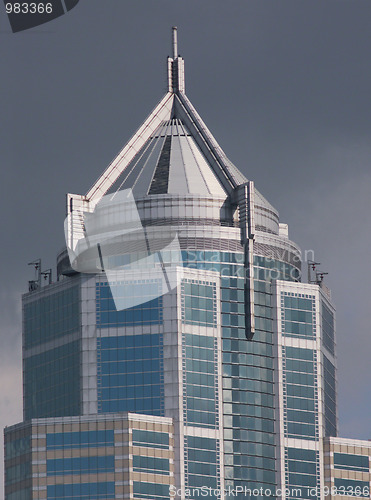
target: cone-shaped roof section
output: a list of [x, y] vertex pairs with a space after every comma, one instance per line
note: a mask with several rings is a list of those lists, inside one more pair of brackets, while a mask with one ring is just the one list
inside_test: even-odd
[[209, 196], [211, 195], [223, 197], [227, 194], [222, 184], [208, 163], [185, 124], [178, 117], [163, 121], [128, 165], [123, 173], [108, 192], [114, 192], [118, 190], [131, 188], [135, 195], [172, 194], [197, 194]]
[[86, 195], [86, 200], [96, 202], [107, 193], [131, 187], [136, 195], [181, 194], [209, 195], [226, 197], [232, 193], [236, 187], [247, 182], [246, 178], [229, 160], [188, 99], [185, 94], [184, 75], [184, 61], [177, 53], [177, 29], [173, 27], [173, 57], [168, 59], [168, 92], [134, 135]]

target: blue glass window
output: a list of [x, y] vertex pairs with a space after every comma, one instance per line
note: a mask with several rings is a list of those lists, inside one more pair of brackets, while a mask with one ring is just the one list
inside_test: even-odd
[[77, 474], [93, 474], [114, 472], [114, 456], [91, 456], [87, 457], [80, 457], [57, 459], [47, 459], [47, 475], [51, 476]]
[[[308, 488], [312, 488], [319, 485], [319, 455], [317, 451], [297, 448], [285, 448], [285, 455], [286, 471], [288, 481], [287, 486], [291, 491], [295, 498], [307, 498], [308, 494]], [[294, 489], [298, 490], [294, 493]]]
[[334, 328], [334, 315], [326, 305], [322, 301], [322, 324], [323, 342], [325, 346], [330, 352], [332, 354], [334, 354], [335, 345], [335, 341], [334, 336], [335, 335]]
[[219, 480], [217, 471], [219, 462], [218, 453], [218, 443], [216, 439], [187, 436], [185, 438], [185, 460], [187, 468], [186, 484], [188, 488], [202, 488], [202, 486], [206, 486], [217, 490]]
[[135, 455], [133, 457], [133, 468], [134, 472], [154, 473], [155, 474], [169, 475], [170, 466], [169, 463], [169, 459], [143, 456]]
[[103, 499], [115, 499], [115, 482], [96, 482], [94, 483], [86, 483], [64, 484], [47, 486], [47, 496], [48, 500], [80, 500]]
[[151, 431], [133, 429], [132, 436], [133, 446], [142, 446], [156, 448], [165, 449], [169, 449], [169, 436], [167, 433]]
[[24, 436], [26, 437], [19, 438], [15, 440], [10, 441], [6, 441], [5, 446], [5, 459], [8, 460], [24, 454], [30, 451], [30, 436]]
[[337, 469], [349, 470], [356, 471], [369, 472], [369, 456], [340, 453], [334, 453], [334, 468]]
[[162, 415], [164, 402], [163, 369], [163, 358], [162, 335], [158, 334], [147, 334], [143, 335], [131, 335], [115, 337], [103, 337], [97, 340], [98, 370], [98, 408], [100, 413], [129, 411], [147, 414]]
[[6, 467], [5, 472], [5, 479], [6, 485], [17, 483], [31, 477], [31, 465], [30, 461], [29, 461], [10, 467]]
[[32, 490], [31, 488], [27, 488], [25, 489], [21, 489], [7, 494], [7, 500], [32, 500]]
[[215, 303], [216, 295], [216, 288], [214, 284], [207, 284], [203, 282], [196, 282], [196, 280], [184, 280], [182, 283], [182, 319], [185, 324], [194, 324], [206, 326], [216, 326], [216, 307]]
[[79, 330], [80, 326], [79, 288], [75, 286], [70, 288], [41, 298], [24, 304], [24, 345], [26, 349], [33, 347]]
[[47, 450], [70, 448], [74, 448], [99, 447], [114, 446], [114, 430], [97, 430], [95, 431], [68, 432], [58, 433], [51, 433], [47, 434], [47, 439], [46, 443]]
[[368, 481], [364, 481], [356, 480], [335, 478], [334, 485], [337, 489], [337, 494], [340, 495], [349, 496], [362, 497], [369, 498], [370, 494], [370, 484]]
[[25, 372], [24, 385], [25, 413], [27, 419], [57, 416], [80, 415], [80, 341], [75, 341], [30, 357], [24, 359], [24, 368]]
[[186, 334], [182, 336], [185, 356], [185, 367], [183, 376], [184, 380], [183, 390], [184, 402], [184, 418], [187, 425], [195, 425], [203, 427], [210, 427], [215, 428], [218, 424], [217, 406], [218, 402], [217, 379], [217, 347], [215, 338], [204, 336]]
[[150, 498], [154, 500], [169, 500], [170, 496], [170, 489], [169, 485], [163, 484], [142, 482], [133, 481], [133, 488], [134, 498], [141, 498], [146, 499]]
[[325, 416], [325, 432], [326, 436], [337, 436], [337, 417], [336, 390], [335, 367], [325, 355], [323, 355], [324, 375], [324, 400], [325, 406], [324, 410]]
[[[146, 300], [146, 297], [153, 297], [159, 289], [160, 283], [154, 282], [147, 283], [145, 280], [139, 281], [138, 279], [138, 283], [134, 283], [110, 285], [107, 283], [97, 283], [96, 287], [97, 305], [97, 326], [100, 328], [107, 328], [111, 326], [126, 326], [158, 324], [162, 324], [163, 308], [163, 302], [162, 295], [150, 300]], [[130, 297], [133, 293], [137, 293], [144, 300], [140, 304], [133, 307], [117, 311], [112, 295], [111, 286], [115, 287], [123, 293], [127, 293]]]
[[297, 337], [315, 338], [315, 304], [313, 296], [303, 296], [303, 294], [284, 292], [282, 294], [282, 331], [284, 336]]
[[298, 281], [300, 275], [300, 271], [293, 266], [284, 262], [268, 257], [254, 255], [254, 275], [255, 279], [269, 282], [277, 280]]
[[[284, 418], [287, 423], [285, 433], [286, 437], [296, 437], [304, 439], [312, 439], [316, 437], [316, 426], [318, 418], [315, 396], [316, 378], [316, 356], [313, 350], [309, 349], [288, 347], [282, 347], [283, 359], [284, 383], [286, 391], [284, 405]], [[305, 300], [291, 297], [284, 297], [293, 300]]]

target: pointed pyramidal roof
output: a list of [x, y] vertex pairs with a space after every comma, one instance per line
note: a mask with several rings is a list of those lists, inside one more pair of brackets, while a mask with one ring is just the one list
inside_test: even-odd
[[173, 57], [168, 57], [168, 92], [86, 195], [85, 200], [96, 202], [108, 192], [131, 188], [135, 195], [186, 194], [226, 197], [232, 193], [236, 187], [247, 182], [246, 178], [229, 160], [188, 99], [185, 94], [184, 75], [184, 61], [177, 53], [177, 29], [173, 27]]
[[109, 192], [114, 192], [120, 189], [132, 188], [134, 195], [146, 194], [150, 195], [157, 194], [190, 194], [211, 195], [223, 197], [227, 194], [222, 183], [210, 166], [205, 156], [201, 151], [192, 135], [182, 120], [175, 118], [163, 122], [147, 141], [140, 151], [127, 166], [125, 170], [114, 185], [110, 188]]

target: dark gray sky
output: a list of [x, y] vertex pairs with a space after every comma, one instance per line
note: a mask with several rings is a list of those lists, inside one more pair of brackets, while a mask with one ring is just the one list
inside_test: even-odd
[[321, 261], [337, 307], [340, 436], [344, 437], [371, 438], [369, 371], [371, 344], [369, 321], [371, 273], [370, 269], [371, 129], [371, 4], [369, 0], [198, 0], [177, 1], [173, 0], [83, 0], [68, 14], [42, 27], [12, 35], [4, 11], [0, 9], [0, 59], [2, 68], [0, 84], [1, 170], [2, 284], [0, 298], [0, 380], [1, 384], [0, 421], [1, 427], [21, 420], [21, 332], [20, 297], [33, 273], [26, 263], [41, 256], [44, 268], [55, 267], [55, 255], [64, 244], [63, 231], [66, 192], [84, 194], [166, 91], [166, 58], [170, 53], [170, 26], [179, 26], [179, 53], [185, 58], [187, 94], [231, 160], [236, 164], [280, 212], [282, 222], [289, 223], [290, 237], [304, 249], [314, 249], [316, 260]]

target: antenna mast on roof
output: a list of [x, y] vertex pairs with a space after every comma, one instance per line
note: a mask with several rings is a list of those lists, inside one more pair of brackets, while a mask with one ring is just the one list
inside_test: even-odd
[[308, 261], [308, 276], [307, 281], [309, 284], [318, 282], [316, 278], [313, 278], [313, 272], [314, 274], [318, 266], [322, 264], [317, 262], [316, 262], [309, 260]]
[[29, 263], [27, 264], [33, 266], [35, 270], [36, 278], [36, 279], [29, 281], [29, 292], [35, 291], [41, 288], [41, 272], [42, 274], [41, 267], [41, 259], [36, 259], [36, 260]]
[[184, 76], [184, 62], [183, 58], [179, 56], [178, 51], [177, 27], [173, 26], [172, 29], [172, 57], [168, 57], [168, 80], [169, 84], [168, 91], [172, 93], [185, 93]]
[[173, 55], [173, 59], [176, 59], [178, 56], [178, 52], [177, 33], [177, 27], [175, 26], [173, 27], [172, 28], [172, 37]]

